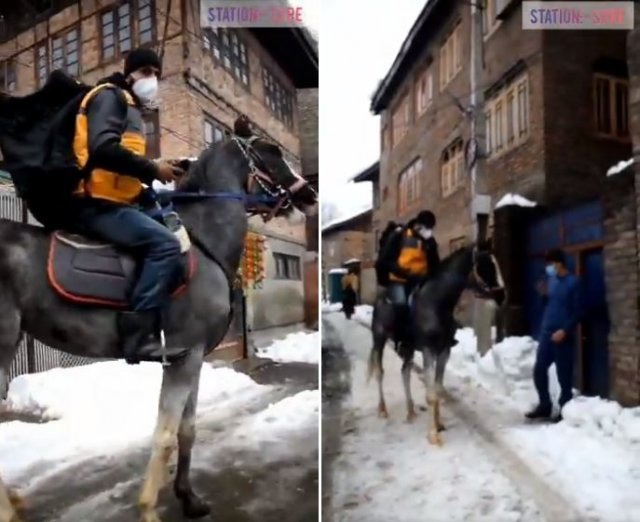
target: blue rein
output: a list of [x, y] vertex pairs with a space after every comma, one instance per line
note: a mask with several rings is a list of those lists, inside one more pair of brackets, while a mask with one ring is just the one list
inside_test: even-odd
[[231, 200], [242, 201], [248, 206], [259, 204], [272, 204], [278, 201], [276, 197], [264, 194], [257, 195], [231, 192], [216, 192], [212, 193], [204, 192], [196, 192], [174, 191], [165, 190], [161, 191], [156, 191], [157, 197], [161, 203], [185, 200], [222, 199]]

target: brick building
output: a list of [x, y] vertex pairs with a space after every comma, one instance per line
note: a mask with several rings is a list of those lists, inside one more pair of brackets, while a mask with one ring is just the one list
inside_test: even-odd
[[[444, 254], [475, 239], [476, 233], [493, 235], [509, 292], [508, 329], [511, 334], [537, 334], [542, 306], [535, 284], [544, 273], [543, 252], [559, 246], [569, 253], [570, 266], [582, 277], [586, 311], [579, 342], [576, 385], [586, 393], [610, 395], [626, 403], [640, 403], [637, 351], [630, 353], [637, 344], [637, 328], [623, 309], [628, 300], [637, 300], [637, 292], [630, 296], [615, 266], [632, 256], [618, 252], [633, 243], [631, 218], [636, 209], [617, 209], [615, 194], [630, 197], [623, 180], [606, 180], [608, 167], [630, 156], [628, 75], [626, 43], [627, 31], [522, 31], [522, 5], [516, 0], [486, 0], [482, 2], [430, 0], [411, 29], [395, 61], [374, 94], [370, 109], [381, 116], [379, 191], [380, 205], [373, 218], [379, 233], [389, 219], [406, 220], [422, 207], [432, 208], [438, 217], [436, 236]], [[509, 206], [493, 212], [496, 203], [508, 193], [517, 193], [537, 203], [535, 210]], [[635, 378], [633, 390], [628, 385]]]
[[375, 293], [375, 276], [371, 279], [374, 255], [372, 224], [372, 210], [369, 209], [348, 217], [323, 225], [322, 236], [322, 269], [323, 297], [326, 299], [336, 291], [332, 291], [331, 271], [348, 266], [353, 267], [359, 275], [361, 280], [360, 289], [360, 298], [362, 302], [372, 304]]
[[[141, 45], [154, 46], [163, 56], [163, 74], [160, 84], [161, 105], [158, 111], [147, 117], [145, 123], [150, 157], [175, 157], [196, 155], [209, 144], [228, 135], [235, 119], [241, 114], [249, 116], [259, 134], [270, 138], [283, 148], [286, 160], [300, 171], [300, 125], [297, 98], [298, 89], [313, 89], [318, 87], [317, 46], [306, 30], [296, 28], [278, 29], [265, 28], [201, 30], [198, 0], [29, 0], [24, 2], [3, 2], [0, 8], [0, 88], [18, 96], [29, 93], [43, 84], [51, 70], [61, 68], [88, 84], [121, 69], [126, 51]], [[264, 288], [251, 294], [248, 310], [249, 325], [255, 329], [302, 322], [304, 318], [302, 264], [306, 241], [304, 221], [293, 226], [280, 218], [264, 226], [259, 218], [251, 221], [251, 228], [268, 236], [267, 279]]]

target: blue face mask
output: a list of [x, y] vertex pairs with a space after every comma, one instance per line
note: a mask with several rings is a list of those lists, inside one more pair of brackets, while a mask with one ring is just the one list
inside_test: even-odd
[[557, 275], [557, 271], [555, 266], [553, 265], [547, 265], [546, 267], [546, 271], [547, 275], [551, 277], [555, 277]]

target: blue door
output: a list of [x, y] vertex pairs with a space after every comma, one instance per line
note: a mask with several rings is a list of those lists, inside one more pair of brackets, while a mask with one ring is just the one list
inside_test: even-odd
[[608, 337], [610, 329], [610, 321], [606, 297], [603, 256], [602, 249], [594, 249], [582, 253], [582, 265], [581, 284], [583, 307], [582, 333], [583, 375], [583, 394], [605, 397], [609, 397], [609, 366]]
[[342, 298], [342, 277], [345, 275], [342, 273], [332, 273], [329, 275], [329, 279], [330, 303], [336, 303], [341, 302]]

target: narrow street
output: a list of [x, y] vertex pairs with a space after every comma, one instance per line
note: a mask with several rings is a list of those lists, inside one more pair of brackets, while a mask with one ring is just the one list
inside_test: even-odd
[[[287, 401], [312, 401], [317, 389], [317, 365], [294, 363], [275, 363], [265, 360], [250, 372], [251, 377], [265, 388], [263, 392], [219, 409], [209, 408], [198, 418], [196, 443], [194, 447], [192, 480], [195, 490], [211, 504], [213, 514], [201, 520], [224, 520], [242, 522], [294, 522], [318, 519], [318, 454], [317, 422], [293, 423], [288, 429], [283, 424], [268, 431], [264, 423], [276, 423], [293, 405]], [[31, 522], [134, 522], [138, 520], [136, 502], [149, 454], [149, 440], [139, 440], [126, 450], [83, 460], [71, 466], [65, 467], [43, 465], [33, 471], [43, 477], [24, 494], [26, 506], [23, 518]], [[179, 504], [173, 495], [172, 486], [168, 485], [161, 493], [158, 511], [163, 521], [177, 522], [184, 520]], [[171, 480], [175, 473], [175, 466], [171, 467]]]
[[[491, 398], [454, 367], [457, 363], [453, 357], [445, 377], [447, 396], [441, 409], [446, 429], [443, 433], [444, 447], [429, 446], [426, 437], [426, 413], [424, 388], [416, 374], [412, 374], [412, 390], [419, 416], [413, 424], [407, 424], [400, 372], [400, 360], [389, 346], [385, 351], [385, 395], [390, 416], [388, 420], [379, 419], [376, 414], [378, 396], [375, 382], [366, 383], [367, 361], [371, 344], [370, 330], [356, 321], [348, 321], [338, 312], [323, 315], [334, 335], [324, 350], [333, 354], [332, 360], [341, 361], [341, 351], [348, 361], [332, 367], [322, 383], [332, 392], [323, 391], [326, 412], [328, 402], [333, 418], [323, 420], [325, 429], [329, 422], [335, 433], [325, 431], [323, 445], [325, 460], [323, 483], [330, 485], [324, 499], [326, 522], [387, 521], [420, 522], [457, 522], [466, 521], [631, 522], [638, 511], [638, 501], [630, 502], [628, 488], [630, 477], [621, 475], [619, 481], [626, 481], [627, 489], [610, 485], [598, 495], [580, 502], [557, 486], [558, 475], [541, 467], [531, 466], [531, 455], [552, 466], [562, 466], [562, 462], [548, 462], [549, 456], [535, 447], [526, 450], [525, 435], [519, 444], [506, 444], [504, 434], [523, 431], [529, 438], [538, 437], [547, 445], [553, 444], [553, 430], [557, 430], [559, 445], [563, 444], [564, 435], [560, 430], [572, 430], [567, 426], [524, 426], [521, 412]], [[605, 495], [618, 496], [625, 506], [612, 509]], [[602, 460], [625, 459], [621, 454], [603, 455]], [[597, 451], [598, 441], [590, 440], [591, 451]], [[573, 435], [575, 442], [582, 441], [579, 432]]]

